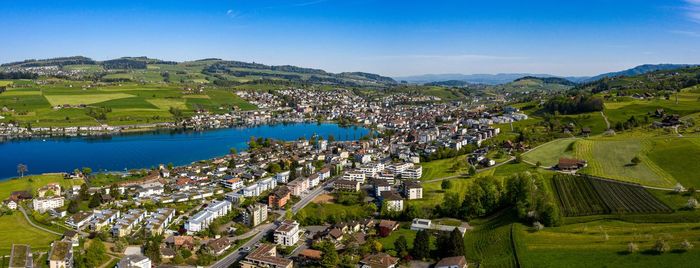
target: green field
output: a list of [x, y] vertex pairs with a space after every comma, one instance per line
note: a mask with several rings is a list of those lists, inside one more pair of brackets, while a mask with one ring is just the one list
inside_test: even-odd
[[[426, 162], [421, 163], [422, 168], [423, 168], [421, 180], [430, 180], [448, 177], [462, 174], [466, 173], [466, 157], [464, 156], [456, 156], [458, 157], [437, 160]], [[465, 165], [461, 165], [459, 169], [455, 169], [455, 164], [459, 161], [463, 161]]]
[[62, 191], [73, 185], [80, 185], [84, 181], [80, 180], [63, 179], [63, 176], [59, 174], [46, 174], [44, 175], [26, 176], [23, 178], [18, 178], [2, 181], [0, 181], [0, 199], [6, 199], [14, 191], [19, 191], [26, 190], [32, 192], [39, 188], [44, 186], [49, 183], [59, 183], [62, 187]]
[[[700, 165], [696, 165], [700, 160], [700, 137], [696, 136], [679, 137], [672, 135], [657, 133], [645, 133], [636, 131], [622, 134], [612, 137], [597, 136], [583, 139], [559, 139], [543, 145], [523, 155], [523, 160], [531, 164], [540, 161], [544, 167], [555, 164], [559, 157], [574, 157], [588, 161], [588, 167], [578, 172], [613, 179], [637, 183], [649, 186], [671, 188], [678, 182], [687, 187], [700, 187], [700, 169]], [[631, 161], [636, 156], [642, 161], [638, 164], [632, 164]]]
[[60, 237], [35, 228], [30, 225], [19, 211], [14, 211], [13, 215], [8, 215], [0, 216], [0, 243], [0, 255], [6, 255], [10, 254], [12, 244], [27, 244], [31, 246], [33, 252], [48, 250], [51, 242], [60, 238]]
[[[585, 223], [573, 224], [560, 227], [546, 228], [542, 231], [534, 232], [528, 227], [519, 224], [515, 227], [518, 243], [518, 255], [523, 267], [696, 267], [700, 257], [700, 250], [695, 249], [685, 252], [680, 251], [680, 244], [683, 240], [687, 240], [697, 245], [700, 240], [700, 223], [640, 224], [617, 221], [595, 221]], [[671, 247], [671, 252], [658, 255], [650, 251], [657, 239], [663, 239], [668, 242]], [[630, 241], [638, 245], [639, 253], [627, 253], [627, 245]]]
[[[244, 110], [250, 110], [258, 108], [241, 98], [228, 89], [218, 88], [207, 89], [202, 93], [195, 95], [185, 94], [180, 86], [155, 83], [145, 84], [126, 82], [115, 84], [101, 84], [97, 86], [90, 85], [89, 82], [52, 80], [50, 84], [29, 84], [22, 87], [12, 88], [0, 95], [0, 107], [7, 107], [15, 112], [2, 113], [6, 120], [14, 120], [24, 123], [30, 123], [34, 126], [91, 126], [104, 124], [119, 125], [142, 124], [174, 121], [174, 116], [170, 112], [170, 107], [180, 109], [185, 116], [193, 114], [196, 109], [205, 109], [213, 113], [225, 113], [234, 107]], [[61, 105], [86, 105], [93, 108], [106, 108], [106, 119], [101, 119], [89, 113], [89, 109], [80, 107], [56, 109], [52, 107]]]
[[700, 188], [700, 138], [670, 138], [666, 139], [656, 139], [651, 142], [651, 150], [648, 155], [651, 161], [675, 178], [678, 182], [687, 187], [693, 187]]
[[470, 224], [474, 226], [473, 230], [466, 233], [464, 238], [466, 251], [466, 256], [468, 260], [481, 263], [481, 267], [517, 267], [511, 234], [514, 217], [510, 211], [505, 211], [489, 218], [473, 220]]
[[570, 149], [574, 148], [577, 141], [577, 139], [572, 138], [570, 139], [558, 139], [542, 145], [534, 150], [527, 152], [522, 155], [523, 160], [533, 164], [540, 162], [543, 167], [549, 167], [554, 166], [557, 164], [560, 157], [573, 157], [574, 151]]

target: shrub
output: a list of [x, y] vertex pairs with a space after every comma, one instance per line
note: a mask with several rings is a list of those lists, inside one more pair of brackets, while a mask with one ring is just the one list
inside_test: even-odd
[[660, 254], [664, 253], [670, 250], [670, 246], [667, 242], [662, 239], [658, 239], [660, 240], [657, 240], [652, 250]]
[[630, 253], [634, 253], [638, 251], [639, 249], [638, 245], [632, 242], [629, 242], [627, 246], [627, 251]]

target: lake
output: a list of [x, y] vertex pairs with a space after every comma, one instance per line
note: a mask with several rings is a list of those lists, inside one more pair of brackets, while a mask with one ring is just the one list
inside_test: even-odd
[[18, 176], [17, 165], [22, 163], [28, 166], [28, 174], [36, 174], [52, 172], [72, 172], [75, 168], [89, 167], [96, 171], [123, 171], [127, 169], [149, 168], [162, 164], [172, 163], [177, 166], [188, 164], [194, 161], [213, 158], [227, 154], [231, 148], [236, 148], [239, 152], [246, 149], [251, 136], [290, 141], [302, 137], [309, 138], [315, 134], [328, 139], [329, 135], [333, 135], [337, 141], [356, 140], [369, 133], [369, 130], [361, 127], [342, 127], [335, 124], [297, 123], [295, 124], [282, 124], [220, 129], [200, 131], [166, 131], [94, 137], [66, 137], [41, 139], [13, 140], [0, 143], [0, 180]]

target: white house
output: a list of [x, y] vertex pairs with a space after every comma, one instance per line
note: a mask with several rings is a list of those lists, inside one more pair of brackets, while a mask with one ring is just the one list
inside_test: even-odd
[[274, 240], [276, 244], [284, 246], [292, 246], [298, 243], [300, 235], [299, 223], [295, 221], [285, 220], [274, 232]]
[[150, 259], [149, 258], [142, 255], [127, 255], [120, 260], [117, 265], [117, 268], [151, 268], [152, 264]]

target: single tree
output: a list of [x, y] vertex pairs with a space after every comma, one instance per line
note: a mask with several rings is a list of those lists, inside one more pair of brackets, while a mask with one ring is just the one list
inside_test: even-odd
[[402, 235], [394, 241], [394, 248], [398, 255], [399, 256], [403, 258], [404, 257], [409, 254], [408, 249], [408, 243], [404, 235]]
[[660, 254], [664, 253], [670, 250], [670, 246], [667, 242], [662, 239], [658, 239], [660, 240], [657, 240], [653, 248], [654, 251]]
[[441, 189], [443, 190], [447, 190], [452, 188], [452, 184], [450, 180], [443, 180], [441, 183]]
[[469, 170], [468, 168], [468, 173], [471, 177], [472, 176], [476, 175], [477, 171], [476, 167], [474, 165], [470, 165]]
[[322, 253], [320, 263], [322, 267], [330, 268], [335, 267], [337, 267], [339, 260], [338, 254], [336, 250], [334, 245], [330, 242], [328, 241], [324, 241], [321, 245], [320, 250]]
[[25, 174], [28, 170], [27, 165], [20, 163], [17, 167], [17, 171], [20, 176], [20, 177], [24, 177]]
[[423, 260], [429, 257], [430, 251], [430, 236], [427, 230], [422, 230], [417, 233], [413, 243], [412, 254], [411, 254], [415, 259], [419, 260]]
[[632, 165], [637, 165], [641, 163], [641, 159], [637, 156], [636, 156], [632, 158], [631, 161]]
[[458, 228], [454, 228], [452, 232], [450, 232], [448, 242], [449, 240], [449, 248], [446, 249], [447, 255], [448, 256], [463, 256], [465, 253], [465, 249], [464, 240], [461, 232]]
[[79, 210], [79, 206], [78, 201], [74, 200], [76, 199], [71, 199], [69, 202], [67, 210], [69, 213], [74, 214], [78, 212]]
[[629, 242], [627, 246], [627, 249], [628, 253], [634, 253], [638, 251], [639, 249], [638, 245], [632, 242]]

